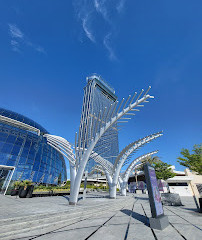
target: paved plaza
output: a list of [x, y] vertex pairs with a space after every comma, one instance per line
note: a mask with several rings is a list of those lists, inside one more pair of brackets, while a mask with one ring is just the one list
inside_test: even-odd
[[170, 206], [164, 206], [164, 212], [169, 218], [169, 226], [162, 231], [151, 229], [149, 225], [149, 218], [151, 215], [147, 194], [129, 194], [127, 197], [117, 196], [117, 199], [109, 199], [107, 193], [90, 193], [84, 201], [81, 197], [76, 207], [68, 205], [68, 196], [19, 199], [14, 197], [0, 195], [0, 214], [0, 239], [20, 239], [24, 240], [33, 239], [41, 240], [62, 239], [71, 239], [80, 240], [90, 239], [94, 240], [113, 239], [121, 239], [125, 240], [134, 239], [157, 239], [162, 240], [166, 239], [171, 240], [186, 239], [195, 240], [202, 239], [202, 214], [198, 213], [194, 201], [192, 197], [182, 197], [183, 206], [178, 207]]

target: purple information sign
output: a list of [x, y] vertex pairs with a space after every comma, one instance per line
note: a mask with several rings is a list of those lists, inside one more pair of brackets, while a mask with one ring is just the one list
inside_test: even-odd
[[157, 217], [158, 216], [163, 214], [163, 208], [162, 206], [160, 193], [158, 187], [158, 185], [155, 172], [154, 168], [153, 168], [149, 166], [148, 168], [149, 172], [149, 176], [151, 184], [152, 192], [155, 206], [156, 210]]

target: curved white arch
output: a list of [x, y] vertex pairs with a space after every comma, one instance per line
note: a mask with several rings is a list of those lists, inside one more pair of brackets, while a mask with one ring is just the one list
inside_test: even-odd
[[73, 165], [75, 165], [76, 161], [74, 153], [70, 143], [65, 139], [61, 137], [53, 135], [48, 134], [44, 134], [44, 137], [46, 137], [47, 141], [48, 144], [54, 148], [59, 152], [65, 157], [67, 158], [69, 162]]
[[123, 165], [126, 160], [130, 154], [147, 143], [148, 143], [153, 140], [163, 135], [162, 134], [161, 132], [157, 132], [159, 133], [152, 134], [136, 141], [134, 145], [126, 151], [125, 152], [122, 156], [123, 157], [119, 159], [116, 166], [114, 170], [113, 181], [112, 186], [113, 184], [113, 188], [111, 192], [110, 191], [110, 196], [111, 198], [115, 198], [116, 196], [116, 186], [118, 182], [120, 172]]
[[47, 143], [63, 155], [69, 161], [70, 169], [70, 183], [71, 181], [70, 188], [70, 192], [73, 191], [73, 188], [76, 175], [76, 159], [74, 154], [73, 149], [70, 143], [65, 139], [61, 137], [53, 135], [47, 134], [42, 135], [47, 138]]
[[128, 167], [124, 173], [123, 179], [124, 181], [128, 181], [128, 179], [130, 175], [131, 172], [136, 165], [137, 163], [150, 156], [154, 154], [158, 153], [158, 150], [154, 150], [156, 151], [153, 151], [149, 153], [143, 155], [133, 160], [132, 162]]
[[96, 172], [100, 172], [104, 174], [105, 174], [105, 172], [101, 165], [95, 165], [92, 169], [90, 173], [89, 172], [89, 176]]
[[121, 191], [122, 195], [126, 196], [126, 188], [130, 174], [133, 169], [138, 167], [143, 164], [141, 163], [137, 165], [136, 164], [146, 158], [154, 154], [158, 153], [158, 150], [154, 151], [153, 151], [149, 153], [142, 155], [139, 157], [133, 160], [126, 170], [125, 171], [122, 177], [121, 186]]
[[104, 169], [104, 170], [110, 172], [108, 173], [112, 174], [113, 164], [107, 160], [105, 159], [95, 152], [94, 151], [91, 155], [91, 158], [93, 158], [95, 162], [100, 164]]

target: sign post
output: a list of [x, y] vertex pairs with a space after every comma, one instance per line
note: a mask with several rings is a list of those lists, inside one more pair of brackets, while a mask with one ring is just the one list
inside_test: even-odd
[[146, 178], [147, 188], [149, 196], [149, 199], [152, 217], [149, 219], [150, 223], [150, 227], [155, 229], [162, 230], [168, 226], [169, 224], [168, 217], [165, 215], [164, 214], [163, 207], [161, 202], [161, 198], [156, 177], [155, 170], [150, 164], [146, 163], [144, 166], [145, 178]]

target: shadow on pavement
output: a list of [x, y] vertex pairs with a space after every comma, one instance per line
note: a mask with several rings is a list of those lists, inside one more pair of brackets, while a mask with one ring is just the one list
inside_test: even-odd
[[141, 200], [145, 200], [149, 201], [148, 197], [141, 197], [135, 196], [135, 199]]
[[132, 211], [127, 209], [124, 209], [120, 211], [126, 214], [126, 215], [131, 216], [131, 212], [132, 213], [132, 217], [137, 220], [143, 223], [144, 225], [149, 226], [149, 219], [147, 217], [136, 212], [132, 212]]
[[[69, 203], [69, 199], [70, 197], [66, 195], [61, 197], [65, 198]], [[83, 199], [83, 197], [79, 197], [78, 200], [79, 201]]]
[[184, 208], [183, 206], [183, 209], [191, 211], [198, 213], [200, 213], [200, 211], [196, 208]]

